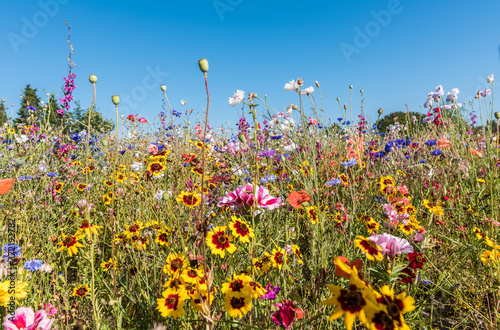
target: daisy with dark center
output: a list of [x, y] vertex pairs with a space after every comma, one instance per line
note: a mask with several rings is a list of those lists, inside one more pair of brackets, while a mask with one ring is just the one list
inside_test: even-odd
[[186, 284], [183, 279], [178, 276], [175, 276], [167, 280], [163, 287], [167, 289], [171, 289], [179, 293], [184, 293], [185, 291], [185, 284]]
[[257, 270], [258, 274], [262, 274], [267, 271], [270, 269], [269, 263], [264, 263], [261, 259], [257, 258], [253, 258], [253, 265], [256, 270]]
[[74, 288], [72, 296], [84, 297], [85, 296], [90, 293], [90, 289], [89, 289], [88, 285], [84, 284], [86, 285], [80, 285]]
[[298, 263], [303, 265], [302, 254], [300, 251], [300, 247], [297, 245], [292, 245], [291, 248], [294, 254], [295, 255], [296, 255]]
[[116, 174], [116, 181], [121, 184], [123, 184], [127, 179], [126, 175], [122, 174], [124, 173], [118, 172]]
[[182, 253], [172, 253], [167, 257], [166, 262], [163, 268], [163, 272], [173, 276], [174, 275], [181, 274], [184, 269], [187, 268], [189, 263], [187, 257]]
[[253, 229], [251, 229], [247, 223], [243, 220], [233, 215], [232, 217], [231, 215], [231, 221], [229, 224], [229, 228], [231, 229], [232, 233], [235, 237], [238, 237], [241, 243], [249, 243], [251, 238], [255, 237], [254, 236]]
[[383, 249], [381, 247], [371, 240], [362, 236], [358, 235], [356, 240], [355, 241], [355, 245], [359, 248], [365, 253], [367, 258], [372, 261], [377, 260], [379, 261], [383, 259], [383, 255], [382, 253]]
[[200, 176], [202, 175], [202, 170], [199, 168], [195, 167], [191, 167], [190, 171], [193, 173], [194, 173]]
[[165, 166], [160, 162], [152, 162], [150, 163], [149, 164], [147, 170], [153, 174], [155, 176], [162, 174], [165, 169]]
[[110, 205], [113, 199], [113, 196], [111, 192], [108, 193], [102, 196], [103, 202], [106, 205]]
[[239, 297], [230, 295], [226, 295], [225, 300], [225, 309], [228, 313], [230, 317], [236, 317], [241, 318], [251, 310], [252, 306], [252, 301], [251, 296], [241, 296]]
[[273, 249], [272, 252], [271, 263], [272, 261], [272, 266], [281, 270], [283, 267], [283, 266], [287, 261], [287, 255], [286, 251], [280, 248], [276, 249]]
[[348, 176], [344, 173], [343, 173], [339, 176], [339, 180], [340, 179], [342, 184], [346, 186], [350, 185], [349, 184], [349, 181]]
[[410, 327], [403, 328], [399, 328], [394, 320], [390, 317], [386, 311], [382, 309], [377, 309], [379, 310], [367, 312], [367, 321], [371, 327], [370, 329], [379, 330], [400, 330], [398, 329], [406, 330], [410, 330]]
[[146, 250], [147, 246], [149, 243], [149, 239], [146, 237], [138, 237], [136, 238], [138, 239], [134, 240], [134, 244], [135, 248], [139, 251], [143, 251]]
[[251, 296], [252, 292], [252, 288], [249, 284], [252, 280], [250, 276], [244, 275], [233, 275], [233, 279], [228, 282], [222, 284], [222, 288], [221, 290], [224, 294], [238, 297], [245, 296]]
[[180, 293], [171, 289], [166, 289], [162, 294], [162, 298], [157, 299], [157, 303], [158, 305], [156, 309], [160, 311], [162, 317], [166, 317], [181, 318], [185, 313], [184, 307], [185, 303], [185, 300], [190, 299], [186, 292]]
[[100, 265], [103, 270], [103, 272], [105, 272], [111, 269], [117, 269], [117, 261], [113, 261], [111, 257], [106, 263], [106, 261], [101, 263], [101, 265]]
[[57, 252], [61, 252], [65, 249], [67, 249], [70, 257], [74, 254], [77, 254], [78, 250], [77, 247], [83, 248], [84, 246], [78, 241], [82, 238], [80, 235], [74, 234], [76, 235], [67, 236], [64, 234], [62, 234], [62, 239], [64, 239], [60, 242], [56, 244], [61, 246], [57, 251]]
[[138, 237], [140, 236], [140, 232], [143, 228], [144, 230], [144, 225], [142, 222], [136, 221], [136, 222], [130, 225], [125, 225], [126, 229], [126, 231], [124, 231], [124, 233], [129, 239], [133, 237], [133, 236]]
[[252, 291], [252, 296], [255, 300], [256, 299], [266, 294], [267, 292], [267, 291], [260, 283], [252, 281], [251, 281], [247, 284], [251, 287]]
[[413, 311], [415, 308], [414, 302], [415, 303], [414, 299], [403, 292], [394, 298], [394, 290], [386, 285], [381, 288], [380, 293], [374, 292], [377, 301], [379, 305], [384, 307], [387, 314], [394, 322], [400, 329], [410, 329], [405, 322], [403, 315], [405, 313]]
[[328, 288], [334, 296], [322, 302], [321, 305], [327, 305], [336, 306], [333, 314], [329, 317], [329, 321], [332, 321], [341, 317], [344, 316], [344, 323], [347, 329], [351, 330], [356, 317], [364, 324], [368, 326], [367, 320], [365, 312], [377, 309], [376, 308], [376, 300], [371, 290], [365, 286], [364, 282], [361, 281], [357, 275], [357, 272], [353, 272], [351, 275], [348, 289], [343, 289], [340, 287], [332, 285], [327, 285]]
[[176, 200], [179, 204], [183, 204], [188, 207], [193, 208], [200, 204], [201, 202], [201, 197], [199, 194], [192, 192], [186, 192], [182, 191], [180, 195], [177, 196]]
[[168, 246], [169, 244], [169, 238], [170, 232], [168, 231], [161, 230], [159, 231], [158, 232], [155, 241], [157, 243], [161, 245], [162, 246]]
[[317, 211], [317, 207], [315, 206], [311, 206], [304, 208], [306, 209], [306, 213], [312, 224], [317, 224], [319, 220], [318, 217]]
[[60, 182], [56, 184], [54, 188], [55, 192], [60, 193], [61, 193], [63, 186], [64, 188], [64, 183]]
[[103, 228], [102, 226], [98, 226], [91, 224], [90, 223], [87, 219], [83, 219], [81, 225], [77, 231], [77, 235], [80, 234], [87, 234], [87, 235], [89, 238], [89, 240], [92, 236], [92, 234], [99, 235], [97, 229], [99, 229]]
[[215, 228], [207, 234], [206, 240], [207, 244], [210, 248], [212, 253], [218, 255], [222, 258], [226, 257], [225, 256], [225, 252], [232, 254], [236, 251], [236, 247], [232, 242], [234, 238], [230, 235], [225, 234], [226, 226], [220, 226]]
[[203, 277], [203, 270], [201, 266], [199, 268], [195, 268], [189, 267], [185, 269], [181, 275], [181, 276], [185, 282], [193, 284], [197, 284], [199, 280]]
[[87, 185], [83, 183], [79, 183], [78, 185], [77, 183], [77, 188], [79, 191], [83, 191], [87, 189]]
[[[199, 312], [203, 311], [203, 308], [202, 303], [206, 305], [208, 305], [208, 298], [209, 298], [206, 292], [207, 291], [203, 291], [197, 290], [199, 291], [196, 291], [191, 300], [190, 303], [193, 308], [194, 309]], [[210, 305], [212, 305], [214, 298], [215, 290], [213, 290], [210, 294]]]
[[380, 226], [381, 225], [372, 218], [371, 217], [369, 221], [365, 223], [368, 233], [370, 234], [379, 230]]
[[106, 186], [111, 187], [113, 186], [113, 183], [109, 180], [105, 180], [104, 183]]
[[416, 270], [417, 268], [422, 269], [423, 267], [424, 262], [426, 262], [426, 258], [424, 256], [423, 258], [423, 253], [422, 253], [413, 252], [408, 254], [408, 258], [410, 262], [410, 267], [411, 267]]

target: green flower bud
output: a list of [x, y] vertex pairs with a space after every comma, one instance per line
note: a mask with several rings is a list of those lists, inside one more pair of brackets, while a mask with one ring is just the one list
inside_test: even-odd
[[163, 83], [160, 87], [163, 92], [165, 92], [167, 90], [167, 86], [164, 84]]
[[352, 89], [353, 89], [353, 85], [350, 85], [349, 88]]
[[114, 95], [113, 94], [112, 99], [113, 104], [118, 105], [120, 101], [120, 99], [118, 95]]
[[246, 143], [246, 138], [244, 134], [240, 133], [238, 136], [238, 138], [242, 143]]
[[205, 73], [208, 72], [209, 68], [209, 64], [207, 60], [208, 59], [200, 59], [198, 63], [199, 65], [200, 70]]
[[165, 201], [169, 200], [170, 196], [171, 195], [167, 192], [164, 192], [162, 195], [162, 199]]
[[304, 207], [308, 207], [311, 205], [307, 202], [303, 202], [301, 205]]
[[108, 140], [106, 139], [101, 139], [101, 142], [104, 147], [107, 147], [108, 145]]
[[97, 81], [97, 76], [95, 75], [90, 75], [89, 78], [90, 83], [95, 84]]
[[381, 115], [382, 115], [384, 110], [382, 109], [384, 108], [379, 108], [378, 110], [378, 114]]
[[494, 115], [496, 119], [500, 119], [500, 112], [495, 112]]
[[298, 106], [297, 105], [293, 105], [292, 108], [294, 110], [298, 110]]

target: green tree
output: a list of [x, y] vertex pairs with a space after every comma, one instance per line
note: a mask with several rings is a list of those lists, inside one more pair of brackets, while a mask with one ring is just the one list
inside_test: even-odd
[[24, 90], [21, 100], [21, 107], [17, 113], [17, 118], [14, 120], [15, 124], [26, 123], [28, 116], [29, 118], [29, 113], [27, 109], [28, 105], [34, 107], [37, 111], [41, 110], [41, 105], [40, 107], [41, 102], [40, 98], [36, 95], [37, 90], [30, 87], [29, 83]]
[[393, 112], [385, 116], [378, 121], [377, 127], [380, 132], [385, 133], [387, 132], [389, 126], [398, 123], [401, 125], [409, 125], [415, 130], [421, 129], [425, 126], [422, 120], [426, 115], [420, 113], [414, 112], [403, 112], [399, 111], [397, 112]]
[[2, 99], [1, 103], [0, 104], [0, 125], [3, 125], [8, 119], [8, 117], [6, 111], [5, 103], [5, 99]]
[[54, 128], [58, 128], [60, 125], [61, 119], [57, 117], [57, 110], [61, 108], [61, 106], [58, 102], [54, 94], [53, 93], [49, 95], [49, 99], [47, 105], [43, 107], [43, 113], [40, 111], [38, 116], [42, 127], [45, 127], [46, 125], [51, 126]]
[[[72, 123], [71, 126], [71, 131], [76, 132], [87, 131], [89, 111], [89, 109], [84, 110], [79, 103], [80, 102], [75, 101], [76, 106], [74, 108], [71, 114]], [[115, 124], [110, 120], [104, 119], [101, 114], [96, 107], [92, 110], [91, 119], [91, 125], [92, 135], [97, 134], [104, 134], [114, 130]]]

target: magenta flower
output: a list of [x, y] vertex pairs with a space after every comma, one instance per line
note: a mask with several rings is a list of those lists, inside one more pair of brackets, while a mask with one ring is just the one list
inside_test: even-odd
[[3, 324], [5, 330], [22, 330], [20, 329], [29, 330], [47, 330], [51, 329], [54, 320], [48, 318], [45, 310], [40, 310], [35, 314], [31, 308], [27, 307], [19, 307], [15, 312], [14, 318], [9, 314], [6, 315], [5, 320]]
[[262, 299], [270, 300], [274, 300], [276, 299], [276, 295], [282, 290], [277, 286], [273, 286], [275, 287], [272, 289], [271, 288], [271, 283], [270, 283], [266, 286], [265, 290], [268, 292], [260, 297]]
[[49, 316], [53, 317], [58, 312], [58, 308], [55, 308], [50, 302], [48, 303], [43, 303], [42, 306]]
[[293, 302], [287, 300], [283, 300], [282, 303], [275, 304], [273, 305], [279, 307], [279, 310], [274, 312], [272, 316], [272, 320], [277, 326], [282, 326], [286, 329], [290, 329], [292, 325], [295, 320], [295, 310]]
[[[254, 190], [253, 185], [249, 183], [247, 185], [239, 187], [233, 192], [230, 193], [223, 197], [219, 198], [220, 202], [216, 205], [219, 207], [228, 206], [234, 206], [238, 208], [242, 208], [247, 209], [251, 208], [254, 204], [255, 197], [254, 196]], [[278, 208], [281, 204], [281, 198], [276, 198], [270, 195], [268, 190], [265, 188], [257, 186], [257, 203], [256, 207], [260, 209], [265, 208], [271, 210]]]
[[400, 238], [389, 234], [384, 233], [379, 235], [370, 236], [369, 239], [373, 241], [383, 249], [382, 253], [385, 255], [386, 253], [390, 253], [391, 258], [394, 258], [395, 255], [404, 253], [405, 254], [409, 253], [414, 252], [414, 250], [410, 243], [405, 239]]

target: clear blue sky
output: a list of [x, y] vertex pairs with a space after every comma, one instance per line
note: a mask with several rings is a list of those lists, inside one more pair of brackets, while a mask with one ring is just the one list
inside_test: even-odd
[[[268, 96], [269, 103], [275, 110], [284, 110], [288, 104], [298, 102], [296, 94], [283, 90], [284, 83], [302, 76], [306, 87], [320, 81], [328, 115], [333, 118], [340, 116], [336, 98], [348, 103], [350, 83], [354, 85], [354, 109], [359, 112], [359, 90], [363, 88], [365, 96], [365, 111], [373, 120], [379, 107], [383, 107], [387, 113], [405, 109], [406, 102], [412, 110], [418, 111], [429, 91], [439, 84], [447, 91], [455, 87], [460, 88], [459, 101], [470, 98], [481, 88], [486, 87], [486, 77], [493, 72], [500, 80], [500, 29], [498, 23], [500, 1], [489, 0], [467, 1], [384, 1], [252, 1], [248, 0], [166, 1], [25, 0], [5, 2], [2, 6], [2, 22], [0, 26], [0, 97], [19, 108], [19, 93], [28, 83], [42, 91], [61, 93], [63, 78], [67, 73], [67, 48], [65, 19], [71, 26], [77, 88], [73, 94], [85, 108], [90, 105], [92, 93], [88, 75], [98, 75], [97, 107], [108, 118], [115, 118], [110, 95], [117, 94], [122, 97], [121, 109], [124, 114], [141, 114], [150, 121], [162, 108], [162, 95], [159, 85], [164, 82], [168, 87], [167, 93], [175, 109], [183, 110], [179, 100], [185, 99], [188, 107], [200, 113], [206, 105], [203, 77], [197, 66], [198, 59], [206, 57], [210, 62], [209, 83], [211, 94], [211, 121], [215, 124], [228, 122], [234, 125], [240, 112], [228, 104], [227, 99], [238, 89]], [[150, 71], [160, 71], [155, 80]]]

